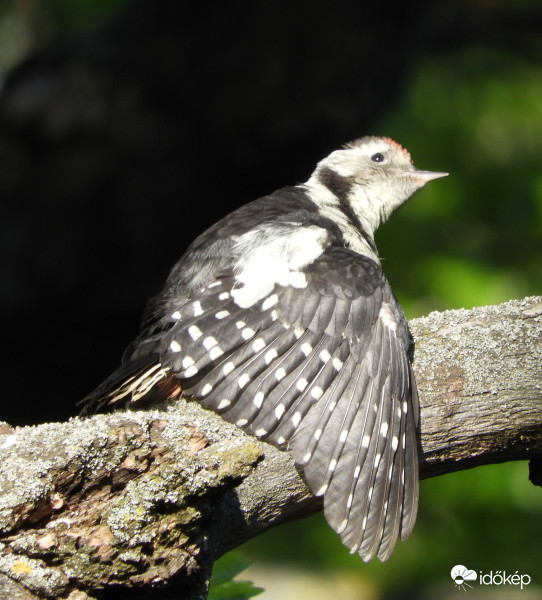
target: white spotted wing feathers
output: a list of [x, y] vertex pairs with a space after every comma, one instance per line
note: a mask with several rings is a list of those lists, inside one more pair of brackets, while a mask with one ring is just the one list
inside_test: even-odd
[[388, 558], [398, 537], [407, 538], [413, 526], [417, 508], [416, 392], [408, 356], [409, 337], [403, 314], [376, 262], [342, 248], [330, 247], [302, 271], [306, 285], [300, 289], [283, 280], [266, 289], [242, 280], [234, 271], [224, 274], [193, 294], [162, 319], [160, 333], [145, 339], [160, 356], [160, 364], [178, 376], [185, 393], [199, 397], [202, 403], [258, 437], [290, 449], [296, 462], [303, 467], [307, 482], [314, 494], [323, 495], [325, 516], [347, 546], [367, 560], [373, 557]]

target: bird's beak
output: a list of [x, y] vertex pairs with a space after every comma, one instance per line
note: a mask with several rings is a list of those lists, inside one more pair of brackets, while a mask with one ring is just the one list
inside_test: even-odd
[[438, 172], [421, 170], [417, 169], [414, 169], [409, 171], [405, 172], [405, 176], [419, 184], [424, 185], [430, 181], [450, 175], [446, 172]]

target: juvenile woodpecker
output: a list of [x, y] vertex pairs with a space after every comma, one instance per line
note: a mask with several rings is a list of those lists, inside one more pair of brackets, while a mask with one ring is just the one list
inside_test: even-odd
[[127, 349], [122, 366], [83, 401], [85, 413], [112, 407], [135, 407], [183, 395], [194, 398], [253, 435], [290, 452], [315, 496], [323, 496], [325, 517], [347, 547], [367, 561], [375, 556], [387, 560], [399, 536], [404, 539], [412, 532], [418, 505], [418, 465], [416, 433], [418, 410], [416, 386], [409, 359], [411, 340], [406, 319], [383, 273], [374, 240], [375, 229], [425, 183], [448, 174], [416, 169], [408, 152], [390, 138], [363, 137], [330, 154], [319, 163], [307, 183], [281, 189], [235, 210], [199, 236], [172, 270], [161, 293], [150, 302], [140, 335]]

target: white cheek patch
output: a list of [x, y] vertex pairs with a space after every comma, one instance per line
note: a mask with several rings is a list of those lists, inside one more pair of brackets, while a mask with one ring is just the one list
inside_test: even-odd
[[236, 304], [242, 308], [247, 308], [268, 297], [271, 305], [272, 293], [276, 284], [286, 287], [305, 288], [308, 282], [302, 269], [316, 260], [324, 251], [327, 246], [328, 234], [324, 229], [316, 226], [294, 228], [289, 227], [277, 232], [270, 229], [251, 231], [239, 237], [236, 242], [236, 249], [242, 253], [242, 257], [236, 265], [236, 279], [238, 286], [234, 288], [231, 294]]

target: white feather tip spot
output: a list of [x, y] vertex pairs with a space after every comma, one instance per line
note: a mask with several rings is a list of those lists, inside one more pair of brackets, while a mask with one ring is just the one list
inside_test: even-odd
[[207, 383], [208, 384], [205, 384], [201, 390], [200, 394], [203, 396], [207, 395], [208, 394], [212, 391], [213, 387], [211, 384]]
[[250, 380], [250, 376], [246, 373], [245, 373], [241, 375], [238, 380], [238, 384], [239, 388], [243, 388], [248, 384]]
[[275, 409], [275, 415], [276, 419], [280, 419], [283, 415], [285, 411], [285, 407], [284, 404], [278, 404]]
[[184, 377], [189, 378], [195, 376], [199, 371], [197, 367], [193, 365], [184, 370]]
[[285, 369], [284, 368], [280, 368], [275, 371], [275, 378], [279, 381], [280, 381], [285, 377], [286, 373]]
[[301, 346], [301, 350], [306, 357], [308, 357], [312, 351], [312, 346], [308, 343], [303, 343]]
[[261, 408], [262, 404], [263, 404], [264, 396], [263, 392], [257, 392], [254, 397], [253, 399], [253, 403], [258, 409]]
[[260, 352], [266, 345], [265, 341], [261, 338], [257, 338], [253, 343], [252, 346], [255, 353]]
[[325, 484], [321, 486], [316, 493], [316, 496], [323, 496], [327, 490], [328, 486], [329, 485]]
[[170, 350], [175, 353], [180, 352], [181, 350], [181, 346], [176, 340], [172, 340], [169, 345]]
[[188, 332], [193, 341], [197, 341], [202, 335], [202, 333], [200, 329], [195, 325], [188, 327]]

